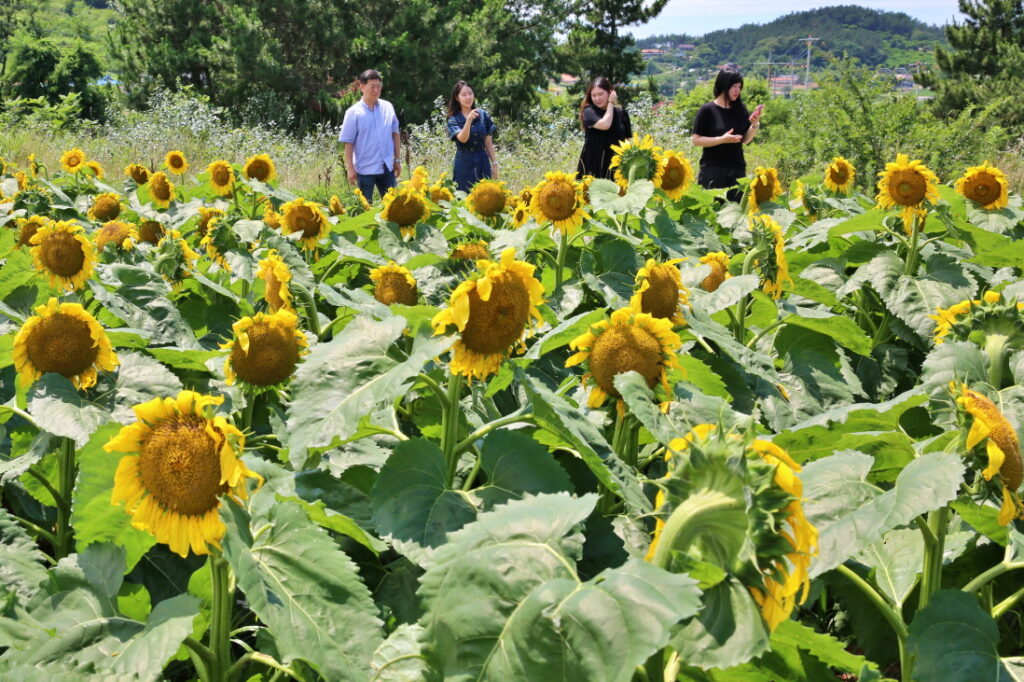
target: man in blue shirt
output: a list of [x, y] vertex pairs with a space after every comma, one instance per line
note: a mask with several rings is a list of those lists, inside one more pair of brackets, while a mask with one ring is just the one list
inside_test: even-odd
[[346, 111], [338, 141], [345, 144], [345, 159], [349, 184], [357, 184], [364, 197], [372, 203], [374, 186], [382, 197], [387, 189], [396, 185], [396, 178], [401, 172], [399, 123], [391, 102], [381, 99], [382, 79], [377, 70], [369, 69], [360, 74], [357, 78], [362, 97]]

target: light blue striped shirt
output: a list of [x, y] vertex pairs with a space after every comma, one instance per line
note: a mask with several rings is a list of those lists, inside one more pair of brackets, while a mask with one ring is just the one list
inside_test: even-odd
[[340, 142], [353, 144], [355, 172], [362, 175], [376, 175], [383, 172], [382, 166], [393, 171], [394, 161], [394, 144], [392, 135], [399, 132], [399, 123], [393, 107], [389, 101], [378, 99], [376, 106], [370, 109], [361, 98], [347, 109], [339, 136]]

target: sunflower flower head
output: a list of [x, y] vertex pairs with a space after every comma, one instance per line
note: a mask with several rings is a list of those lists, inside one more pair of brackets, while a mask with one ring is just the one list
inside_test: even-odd
[[227, 196], [231, 194], [235, 183], [235, 174], [230, 164], [225, 160], [215, 160], [209, 164], [206, 170], [209, 175], [209, 182], [211, 187], [216, 194], [222, 196]]
[[856, 171], [853, 165], [842, 156], [837, 156], [832, 161], [825, 169], [824, 182], [826, 188], [834, 192], [841, 193], [847, 195], [851, 192], [855, 181]]
[[305, 336], [297, 327], [298, 318], [292, 311], [281, 309], [274, 313], [258, 313], [254, 316], [241, 318], [233, 326], [234, 338], [220, 346], [230, 351], [224, 367], [227, 384], [233, 385], [236, 381], [255, 391], [267, 390], [283, 384], [293, 373], [302, 355], [306, 354], [308, 344]]
[[766, 255], [757, 262], [760, 271], [762, 290], [776, 299], [781, 298], [784, 283], [793, 281], [789, 273], [788, 264], [785, 253], [785, 245], [783, 232], [781, 226], [770, 217], [763, 214], [756, 214], [750, 218], [755, 247], [760, 249]]
[[158, 243], [165, 233], [165, 228], [161, 223], [155, 220], [146, 220], [138, 225], [138, 239], [140, 241], [155, 245]]
[[513, 227], [518, 228], [524, 225], [528, 221], [532, 214], [530, 204], [524, 204], [518, 195], [515, 195], [510, 198], [511, 206], [511, 214], [510, 219]]
[[73, 222], [59, 221], [51, 221], [37, 229], [30, 242], [32, 246], [31, 251], [36, 269], [48, 276], [51, 285], [62, 290], [79, 290], [92, 274], [96, 260], [92, 243], [87, 239], [81, 226]]
[[466, 260], [470, 261], [489, 260], [491, 256], [488, 250], [488, 244], [482, 240], [477, 241], [470, 241], [459, 244], [451, 251], [450, 258], [453, 260]]
[[1014, 300], [1006, 301], [998, 292], [987, 291], [981, 300], [967, 300], [961, 301], [945, 309], [938, 309], [935, 315], [928, 316], [936, 322], [934, 333], [934, 343], [939, 346], [948, 339], [970, 342], [984, 348], [991, 342], [996, 342], [1010, 350], [1024, 350], [1024, 304]]
[[273, 209], [271, 205], [268, 203], [265, 208], [263, 218], [268, 227], [275, 229], [280, 229], [281, 225], [281, 215]]
[[31, 239], [35, 235], [39, 228], [51, 222], [51, 219], [42, 215], [34, 215], [27, 218], [17, 218], [16, 222], [18, 229], [17, 248], [24, 246], [31, 247]]
[[243, 167], [243, 175], [248, 179], [254, 180], [265, 183], [269, 183], [273, 181], [277, 178], [277, 174], [275, 164], [269, 155], [265, 154], [259, 154], [248, 158]]
[[968, 168], [964, 175], [955, 182], [955, 189], [958, 193], [987, 210], [996, 210], [1008, 206], [1008, 182], [1004, 173], [998, 168], [992, 165], [986, 160], [982, 165]]
[[681, 274], [676, 264], [685, 259], [674, 259], [661, 264], [653, 259], [648, 259], [646, 263], [638, 272], [635, 279], [636, 289], [629, 306], [635, 310], [649, 314], [656, 318], [667, 319], [674, 325], [682, 325], [686, 323], [680, 309], [689, 304], [689, 291], [683, 283]]
[[700, 258], [700, 262], [707, 265], [711, 268], [711, 272], [704, 278], [700, 284], [701, 289], [710, 292], [716, 291], [721, 284], [732, 275], [728, 272], [729, 258], [724, 252], [711, 252]]
[[758, 166], [755, 170], [754, 178], [750, 185], [748, 199], [748, 212], [754, 214], [760, 211], [763, 204], [771, 202], [784, 193], [775, 168]]
[[549, 222], [561, 233], [570, 235], [574, 234], [589, 216], [584, 210], [585, 203], [582, 188], [575, 180], [573, 176], [559, 171], [545, 173], [544, 179], [532, 191], [530, 209], [539, 225]]
[[120, 196], [114, 193], [102, 193], [94, 197], [93, 202], [87, 213], [90, 220], [101, 222], [111, 221], [116, 219], [121, 213], [121, 203]]
[[151, 174], [148, 185], [149, 194], [155, 206], [159, 208], [168, 208], [175, 197], [175, 189], [173, 183], [170, 182], [166, 174], [162, 172]]
[[101, 253], [108, 244], [113, 248], [125, 251], [131, 250], [140, 239], [135, 224], [120, 221], [109, 221], [94, 233], [95, 249]]
[[201, 205], [198, 209], [199, 220], [197, 224], [197, 232], [200, 237], [204, 237], [208, 231], [212, 221], [225, 215], [224, 211], [216, 208], [209, 208]]
[[454, 195], [449, 187], [447, 187], [440, 178], [439, 180], [430, 186], [428, 191], [429, 191], [430, 200], [434, 203], [439, 205], [442, 201], [449, 202], [454, 201]]
[[505, 188], [505, 183], [487, 179], [480, 179], [472, 188], [466, 199], [466, 204], [470, 211], [479, 217], [486, 219], [491, 218], [504, 211], [509, 200], [509, 193]]
[[453, 347], [450, 369], [452, 373], [482, 380], [497, 372], [502, 363], [522, 340], [531, 327], [531, 323], [542, 319], [537, 306], [542, 303], [543, 286], [533, 275], [536, 266], [515, 259], [515, 249], [510, 247], [504, 250], [498, 263], [483, 259], [477, 261], [477, 271], [459, 285], [451, 295], [448, 307], [440, 311], [431, 321], [435, 335], [444, 333], [453, 325], [461, 335]]
[[927, 202], [934, 204], [939, 200], [937, 176], [919, 160], [911, 161], [906, 154], [897, 154], [896, 162], [887, 163], [884, 171], [879, 173], [878, 194], [876, 199], [878, 207], [884, 209], [901, 207], [905, 228], [913, 223], [914, 218]]
[[168, 152], [165, 156], [164, 163], [164, 167], [170, 172], [176, 175], [182, 175], [188, 170], [189, 165], [184, 154], [179, 150], [174, 150]]
[[61, 167], [65, 172], [75, 174], [83, 171], [86, 167], [86, 158], [85, 153], [78, 147], [65, 151], [60, 158], [60, 163]]
[[403, 236], [410, 237], [415, 234], [415, 226], [429, 217], [430, 210], [422, 192], [407, 186], [399, 189], [389, 188], [382, 200], [382, 206], [379, 216], [383, 220], [397, 224]]
[[417, 284], [412, 272], [390, 260], [386, 265], [371, 270], [370, 275], [371, 280], [375, 283], [374, 294], [375, 299], [385, 305], [396, 303], [411, 306], [415, 305], [417, 301]]
[[344, 205], [338, 195], [331, 195], [328, 205], [331, 215], [346, 215], [347, 211]]
[[610, 318], [593, 323], [587, 331], [570, 342], [570, 348], [576, 352], [566, 362], [567, 367], [582, 364], [586, 371], [583, 378], [584, 385], [593, 384], [588, 400], [588, 406], [592, 408], [601, 407], [609, 396], [622, 400], [614, 384], [615, 376], [630, 371], [637, 371], [652, 389], [660, 385], [666, 395], [670, 393], [668, 374], [671, 370], [679, 367], [677, 353], [682, 344], [669, 319], [658, 318], [628, 306], [613, 312]]
[[307, 201], [300, 197], [282, 205], [280, 211], [282, 228], [285, 234], [300, 233], [303, 248], [308, 251], [312, 251], [316, 248], [319, 241], [326, 236], [330, 228], [330, 224], [320, 205], [316, 203]]
[[101, 164], [94, 160], [88, 160], [85, 164], [85, 171], [91, 174], [96, 179], [102, 179], [105, 174], [104, 170]]
[[614, 179], [623, 188], [628, 187], [629, 183], [638, 180], [647, 180], [654, 181], [660, 169], [660, 156], [662, 149], [654, 145], [653, 138], [648, 134], [642, 139], [635, 135], [632, 139], [623, 141], [610, 147], [614, 155], [610, 163], [610, 168], [615, 168]]
[[194, 265], [199, 256], [189, 245], [178, 231], [172, 229], [164, 232], [164, 236], [159, 240], [153, 254], [153, 261], [154, 269], [166, 280], [172, 284], [180, 283], [194, 272]]
[[174, 398], [156, 398], [134, 407], [136, 422], [121, 428], [120, 432], [103, 446], [106, 451], [124, 453], [117, 467], [111, 501], [114, 505], [122, 504], [134, 527], [148, 532], [178, 555], [186, 557], [190, 550], [196, 554], [208, 554], [211, 546], [219, 548], [226, 529], [219, 513], [221, 496], [237, 501], [246, 499], [248, 479], [253, 478], [262, 484], [262, 477], [248, 469], [239, 457], [244, 449], [244, 435], [222, 416], [213, 416], [213, 409], [224, 399], [183, 390]]
[[694, 179], [694, 172], [688, 159], [674, 150], [666, 150], [658, 156], [659, 166], [654, 181], [655, 186], [662, 190], [671, 200], [677, 200], [683, 196]]
[[20, 383], [27, 387], [47, 372], [55, 372], [70, 380], [80, 391], [96, 385], [98, 370], [111, 371], [117, 367], [119, 361], [101, 324], [78, 303], [60, 303], [52, 296], [47, 303], [36, 308], [36, 314], [28, 318], [16, 336], [12, 355]]
[[406, 182], [408, 186], [415, 190], [422, 192], [427, 188], [428, 174], [426, 170], [423, 166], [417, 166], [413, 171], [410, 180]]
[[125, 177], [130, 177], [138, 186], [145, 185], [149, 180], [149, 170], [140, 164], [129, 164], [124, 170]]
[[280, 256], [276, 250], [271, 249], [266, 253], [264, 258], [259, 261], [256, 276], [265, 283], [264, 299], [272, 313], [282, 309], [294, 312], [289, 285], [292, 275], [288, 266]]

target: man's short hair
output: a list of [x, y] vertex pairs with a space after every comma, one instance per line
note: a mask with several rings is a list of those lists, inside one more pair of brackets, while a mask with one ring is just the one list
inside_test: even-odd
[[360, 83], [365, 84], [369, 81], [374, 79], [379, 80], [383, 80], [379, 72], [373, 69], [368, 69], [359, 74], [357, 79]]

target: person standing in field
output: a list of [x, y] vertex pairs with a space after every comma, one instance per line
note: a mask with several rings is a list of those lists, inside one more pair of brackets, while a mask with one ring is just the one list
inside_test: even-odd
[[632, 127], [628, 113], [622, 108], [617, 106], [617, 94], [608, 78], [601, 76], [593, 79], [589, 84], [580, 106], [579, 115], [580, 123], [585, 135], [584, 145], [578, 163], [577, 173], [580, 177], [590, 175], [596, 178], [612, 179], [613, 174], [610, 170], [610, 164], [614, 154], [610, 147], [632, 137]]
[[743, 194], [737, 186], [737, 179], [746, 175], [746, 167], [742, 145], [752, 141], [759, 127], [763, 105], [759, 105], [751, 115], [742, 100], [743, 78], [739, 71], [732, 69], [722, 69], [716, 78], [713, 89], [714, 99], [700, 107], [696, 115], [693, 126], [692, 142], [703, 149], [697, 183], [706, 189], [731, 188], [726, 196], [729, 201], [739, 202]]
[[483, 178], [498, 179], [498, 169], [493, 139], [496, 133], [496, 126], [485, 110], [476, 107], [475, 95], [473, 90], [467, 82], [460, 80], [455, 84], [448, 103], [448, 118], [447, 122], [449, 138], [455, 141], [456, 145], [453, 173], [453, 178], [458, 190], [469, 192], [473, 184]]
[[357, 185], [366, 200], [372, 202], [374, 187], [383, 196], [388, 188], [395, 186], [401, 171], [399, 123], [393, 107], [390, 102], [380, 98], [382, 90], [382, 77], [376, 70], [367, 69], [356, 78], [362, 97], [346, 111], [338, 140], [345, 145], [344, 153], [349, 184]]

